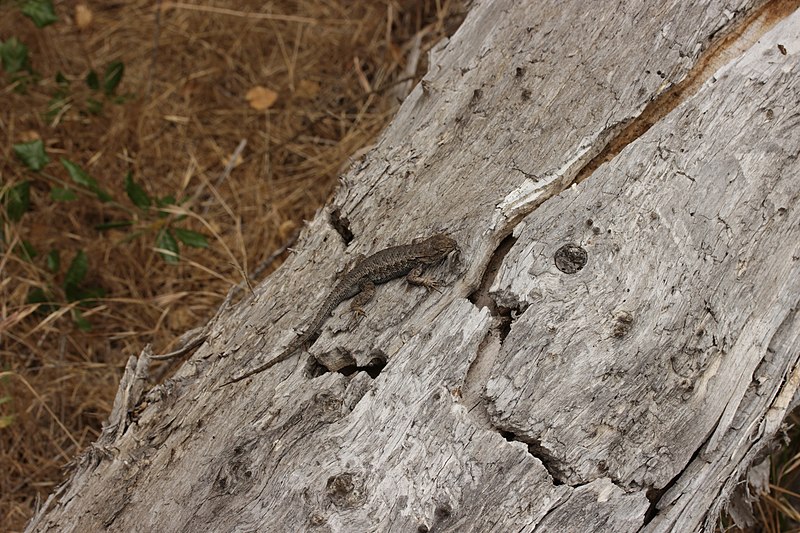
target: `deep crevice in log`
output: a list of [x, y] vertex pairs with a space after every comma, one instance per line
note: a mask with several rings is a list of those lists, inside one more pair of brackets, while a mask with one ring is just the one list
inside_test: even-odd
[[491, 255], [481, 278], [478, 288], [466, 297], [479, 309], [487, 307], [493, 317], [500, 318], [502, 322], [504, 316], [509, 316], [508, 309], [504, 309], [498, 306], [494, 298], [490, 295], [489, 290], [492, 285], [505, 257], [516, 242], [516, 238], [511, 234], [502, 239]]
[[334, 230], [340, 235], [345, 245], [349, 245], [353, 239], [354, 235], [351, 229], [349, 219], [345, 216], [343, 216], [339, 207], [337, 205], [331, 209], [329, 216], [329, 221]]
[[341, 368], [335, 371], [346, 376], [350, 376], [358, 372], [366, 372], [372, 379], [376, 379], [381, 373], [383, 369], [387, 364], [387, 360], [385, 356], [379, 355], [372, 358], [367, 364], [360, 366], [356, 364], [348, 365]]
[[554, 465], [555, 460], [541, 444], [540, 440], [522, 437], [509, 430], [498, 430], [499, 434], [506, 440], [510, 442], [520, 442], [526, 445], [528, 453], [535, 458], [539, 460], [550, 476], [555, 486], [567, 485], [573, 488], [584, 484], [573, 485], [566, 483], [564, 476], [561, 473], [559, 468]]

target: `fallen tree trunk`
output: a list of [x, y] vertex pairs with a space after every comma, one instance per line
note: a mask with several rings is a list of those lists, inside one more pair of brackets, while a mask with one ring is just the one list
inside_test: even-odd
[[[453, 38], [433, 51], [429, 74], [409, 97], [376, 149], [348, 173], [335, 199], [305, 230], [296, 253], [248, 299], [219, 314], [200, 349], [175, 377], [142, 396], [149, 355], [132, 359], [107, 430], [31, 523], [29, 530], [492, 531], [710, 531], [738, 483], [763, 459], [797, 393], [800, 278], [800, 158], [800, 13], [793, 13], [692, 94], [677, 92], [709, 58], [710, 47], [764, 6], [706, 1], [586, 6], [585, 2], [480, 2]], [[346, 305], [339, 306], [311, 348], [249, 379], [225, 388], [218, 385], [277, 355], [316, 312], [338, 271], [357, 256], [444, 230], [457, 239], [461, 252], [433, 272], [446, 282], [440, 293], [403, 289], [403, 280], [380, 285], [364, 319], [350, 330]]]

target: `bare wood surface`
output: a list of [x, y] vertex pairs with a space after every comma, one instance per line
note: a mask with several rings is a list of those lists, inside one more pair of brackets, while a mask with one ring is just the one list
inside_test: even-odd
[[[800, 45], [800, 17], [793, 16], [733, 64], [581, 186], [561, 194], [527, 217], [492, 289], [501, 305], [525, 309], [514, 323], [486, 384], [493, 424], [531, 444], [563, 483], [577, 485], [607, 476], [626, 489], [668, 490], [658, 502], [659, 513], [649, 529], [687, 531], [707, 517], [706, 528], [714, 529], [714, 505], [740, 481], [747, 455], [762, 449], [772, 439], [797, 387], [800, 284], [800, 178], [798, 111], [800, 80], [797, 60], [784, 56], [777, 45]], [[572, 276], [558, 270], [553, 257], [565, 243], [575, 243], [587, 253], [587, 266]]]
[[[783, 22], [716, 78], [582, 184], [563, 193], [583, 166], [654, 100], [688, 76], [712, 41], [758, 7], [751, 2], [652, 3], [520, 2], [478, 2], [456, 35], [434, 51], [427, 79], [413, 91], [376, 149], [348, 173], [333, 203], [346, 218], [356, 239], [346, 245], [330, 222], [328, 207], [307, 228], [296, 253], [249, 299], [218, 317], [204, 344], [173, 378], [126, 411], [126, 424], [80, 466], [31, 524], [30, 530], [491, 531], [690, 531], [711, 526], [733, 487], [775, 435], [797, 389], [797, 342], [798, 216], [798, 16]], [[382, 285], [359, 325], [348, 331], [346, 306], [339, 306], [310, 350], [328, 370], [303, 353], [254, 378], [220, 390], [219, 384], [278, 353], [322, 302], [340, 270], [353, 258], [439, 231], [453, 233], [463, 252], [433, 272], [447, 283], [440, 294], [403, 288], [400, 280]], [[586, 266], [570, 275], [555, 268], [554, 253], [568, 242], [587, 252]], [[480, 308], [472, 303], [496, 266], [489, 299], [500, 305]], [[500, 257], [494, 252], [512, 231], [515, 239]]]

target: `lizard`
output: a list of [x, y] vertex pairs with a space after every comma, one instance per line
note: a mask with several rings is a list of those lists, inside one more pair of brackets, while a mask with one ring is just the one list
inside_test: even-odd
[[452, 251], [458, 251], [458, 246], [455, 240], [445, 233], [438, 233], [424, 239], [414, 239], [411, 244], [385, 248], [367, 257], [359, 256], [352, 268], [342, 276], [325, 299], [303, 333], [297, 336], [280, 354], [258, 367], [228, 381], [223, 386], [237, 382], [264, 371], [288, 358], [297, 350], [318, 337], [326, 320], [338, 305], [348, 299], [352, 298], [351, 309], [355, 316], [365, 316], [363, 306], [373, 298], [376, 285], [404, 276], [410, 284], [424, 287], [429, 290], [437, 290], [440, 285], [438, 281], [422, 276], [423, 268], [441, 263]]

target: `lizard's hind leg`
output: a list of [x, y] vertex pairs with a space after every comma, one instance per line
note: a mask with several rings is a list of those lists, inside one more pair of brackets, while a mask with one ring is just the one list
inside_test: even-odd
[[363, 306], [373, 299], [376, 288], [374, 282], [367, 280], [360, 284], [360, 291], [353, 299], [350, 306], [353, 316], [348, 329], [352, 329], [361, 317], [366, 316]]

